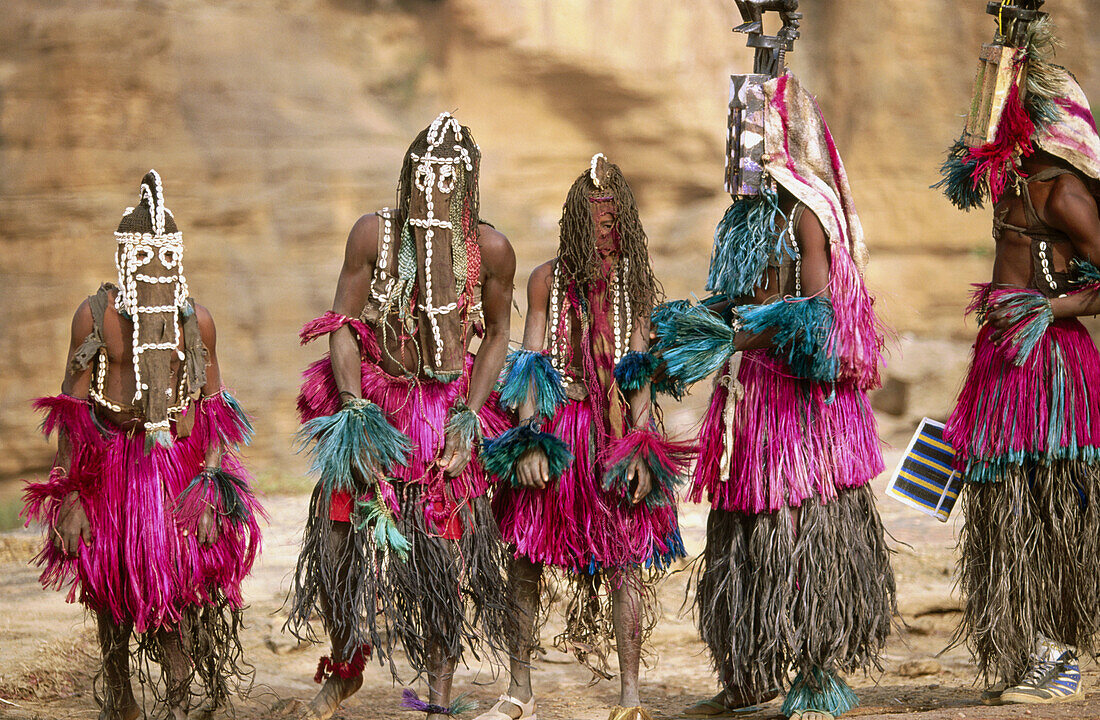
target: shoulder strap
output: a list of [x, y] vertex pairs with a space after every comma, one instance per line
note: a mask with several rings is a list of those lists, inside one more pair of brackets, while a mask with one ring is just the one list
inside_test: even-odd
[[198, 399], [206, 382], [206, 367], [208, 352], [203, 343], [195, 309], [193, 298], [188, 298], [186, 307], [180, 311], [180, 320], [184, 343], [186, 370], [188, 381], [188, 395], [193, 399]]
[[101, 349], [105, 348], [105, 342], [103, 338], [103, 326], [105, 314], [109, 303], [109, 292], [118, 288], [113, 283], [103, 283], [95, 295], [89, 296], [88, 300], [93, 320], [93, 329], [85, 338], [74, 354], [70, 364], [71, 372], [80, 372], [89, 368]]
[[1057, 237], [1062, 237], [1062, 233], [1050, 227], [1039, 218], [1030, 194], [1030, 184], [1034, 182], [1046, 182], [1067, 174], [1074, 174], [1073, 171], [1063, 168], [1047, 168], [1023, 180], [1022, 196], [1024, 201], [1025, 215], [1028, 223], [1027, 234], [1034, 236], [1039, 235], [1046, 239]]

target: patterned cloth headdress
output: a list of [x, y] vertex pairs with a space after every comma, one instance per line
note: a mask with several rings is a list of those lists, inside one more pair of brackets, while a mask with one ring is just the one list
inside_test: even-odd
[[981, 208], [987, 200], [997, 203], [1008, 187], [1019, 179], [1019, 162], [1039, 149], [1064, 160], [1091, 179], [1100, 179], [1100, 140], [1087, 98], [1070, 72], [1051, 62], [1058, 42], [1049, 15], [1037, 11], [1042, 0], [1006, 2], [989, 10], [999, 18], [995, 41], [982, 48], [971, 108], [962, 137], [955, 143], [941, 169], [944, 179], [937, 185], [959, 209]]
[[734, 202], [717, 228], [707, 290], [734, 298], [750, 296], [767, 282], [768, 259], [798, 253], [789, 232], [780, 231], [779, 186], [810, 208], [822, 225], [831, 246], [829, 287], [834, 319], [828, 342], [829, 355], [837, 359], [837, 379], [852, 379], [867, 387], [877, 384], [883, 339], [873, 312], [873, 301], [862, 280], [868, 254], [843, 162], [816, 101], [790, 72], [759, 85], [756, 120], [762, 151], [758, 183], [751, 189], [729, 185]]
[[[159, 445], [170, 445], [170, 415], [182, 411], [186, 398], [185, 354], [181, 351], [181, 325], [178, 314], [191, 312], [183, 269], [183, 242], [172, 213], [164, 204], [164, 192], [159, 174], [151, 169], [143, 178], [137, 207], [127, 208], [115, 233], [118, 243], [116, 258], [119, 288], [116, 303], [117, 312], [133, 321], [132, 349], [136, 386], [133, 402], [144, 412], [146, 430]], [[171, 367], [174, 357], [180, 361], [180, 389], [170, 387]], [[174, 395], [181, 407], [170, 407]]]
[[[386, 209], [380, 213], [383, 226], [367, 318], [377, 321], [396, 314], [403, 326], [403, 340], [418, 344], [424, 375], [449, 383], [464, 373], [466, 331], [480, 309], [478, 289], [480, 268], [478, 179], [481, 153], [468, 128], [461, 125], [448, 113], [442, 113], [414, 141], [407, 152], [398, 188], [398, 213]], [[388, 332], [385, 321], [380, 323], [383, 332]]]

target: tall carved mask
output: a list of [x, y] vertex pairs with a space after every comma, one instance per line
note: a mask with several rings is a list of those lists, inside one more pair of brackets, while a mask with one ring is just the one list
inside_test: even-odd
[[132, 346], [136, 388], [133, 403], [144, 413], [146, 430], [158, 444], [170, 445], [170, 413], [179, 410], [172, 405], [185, 402], [184, 393], [171, 384], [171, 366], [173, 359], [184, 360], [184, 354], [180, 349], [181, 329], [178, 313], [187, 306], [188, 290], [183, 271], [183, 252], [182, 233], [178, 230], [173, 215], [164, 205], [164, 194], [160, 176], [155, 170], [150, 170], [141, 182], [138, 206], [126, 210], [115, 234], [118, 244], [116, 259], [119, 289], [115, 308], [133, 322]]

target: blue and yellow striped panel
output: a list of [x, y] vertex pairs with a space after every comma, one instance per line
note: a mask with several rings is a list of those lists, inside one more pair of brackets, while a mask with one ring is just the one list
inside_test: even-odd
[[950, 515], [960, 493], [962, 484], [959, 475], [953, 470], [954, 450], [944, 439], [944, 425], [926, 417], [921, 423], [893, 477], [887, 489], [887, 494], [904, 503], [946, 522]]

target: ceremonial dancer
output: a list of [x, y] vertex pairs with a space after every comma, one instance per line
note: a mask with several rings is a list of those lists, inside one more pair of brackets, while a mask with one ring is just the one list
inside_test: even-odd
[[571, 187], [562, 212], [558, 257], [536, 268], [530, 277], [523, 348], [509, 355], [501, 391], [501, 404], [518, 412], [519, 425], [486, 444], [483, 457], [486, 470], [504, 482], [493, 502], [504, 537], [515, 553], [509, 571], [512, 593], [520, 614], [520, 627], [511, 641], [511, 683], [507, 694], [479, 720], [535, 719], [529, 661], [535, 646], [541, 579], [546, 565], [561, 569], [573, 587], [564, 633], [556, 642], [601, 676], [609, 679], [607, 658], [613, 633], [619, 660], [621, 686], [620, 703], [610, 714], [610, 720], [638, 720], [651, 718], [639, 700], [638, 677], [642, 646], [654, 619], [652, 583], [673, 560], [684, 555], [677, 524], [675, 489], [690, 459], [689, 447], [665, 440], [654, 418], [649, 380], [657, 363], [648, 352], [648, 315], [661, 291], [650, 264], [647, 242], [632, 192], [619, 168], [599, 153]]
[[[399, 642], [417, 678], [426, 672], [431, 689], [428, 703], [406, 690], [406, 706], [425, 711], [430, 720], [461, 712], [463, 703], [450, 704], [452, 673], [465, 650], [497, 656], [505, 647], [510, 628], [503, 544], [486, 496], [487, 478], [473, 456], [482, 433], [496, 435], [508, 427], [504, 416], [487, 403], [507, 354], [515, 257], [506, 237], [479, 219], [480, 151], [468, 129], [445, 112], [416, 137], [405, 156], [397, 191], [397, 207], [361, 217], [350, 232], [332, 310], [303, 328], [303, 343], [328, 334], [330, 354], [307, 368], [299, 401], [303, 442], [309, 445], [319, 481], [311, 499], [303, 546], [296, 573], [289, 626], [294, 633], [310, 638], [309, 620], [319, 610], [332, 643], [332, 655], [322, 658], [315, 680], [325, 684], [301, 717], [327, 718], [361, 686], [363, 668], [372, 651], [398, 677], [393, 655]], [[476, 358], [468, 352], [474, 334], [483, 335]]]
[[[707, 288], [713, 295], [696, 306], [680, 300], [659, 307], [653, 317], [657, 351], [666, 366], [658, 375], [673, 388], [720, 372], [702, 427], [691, 500], [711, 502], [704, 553], [698, 571], [696, 607], [700, 632], [711, 654], [723, 691], [686, 711], [691, 716], [718, 715], [774, 697], [787, 685], [789, 671], [797, 671], [780, 711], [788, 717], [810, 720], [837, 717], [859, 702], [840, 674], [879, 667], [895, 608], [895, 586], [883, 529], [869, 482], [884, 469], [875, 424], [865, 392], [878, 385], [883, 342], [863, 276], [867, 254], [843, 164], [816, 102], [793, 74], [784, 71], [782, 57], [797, 36], [796, 26], [786, 25], [778, 37], [767, 37], [750, 30], [750, 45], [757, 48], [756, 74], [732, 77], [727, 189], [735, 200], [717, 229]], [[739, 368], [730, 359], [741, 352]]]
[[36, 400], [35, 407], [45, 412], [44, 433], [58, 432], [58, 451], [48, 481], [27, 485], [25, 516], [47, 525], [47, 542], [37, 558], [44, 587], [69, 588], [68, 601], [78, 600], [96, 616], [103, 663], [96, 695], [103, 719], [131, 720], [144, 714], [131, 689], [131, 661], [142, 683], [149, 679], [147, 664], [154, 660], [162, 666], [161, 681], [151, 687], [170, 718], [185, 718], [194, 696], [203, 701], [206, 712], [222, 706], [247, 675], [241, 665], [241, 585], [260, 549], [259, 508], [234, 449], [249, 439], [252, 427], [236, 402], [222, 387], [215, 345], [215, 325], [209, 312], [190, 298], [183, 273], [183, 237], [165, 203], [161, 177], [152, 170], [142, 180], [138, 206], [127, 209], [116, 231], [118, 285], [106, 283], [76, 309], [61, 395]]
[[1077, 316], [1100, 313], [1100, 222], [1096, 198], [1100, 188], [1100, 142], [1088, 101], [1070, 73], [1051, 63], [1055, 42], [1050, 18], [1033, 2], [1007, 3], [989, 11], [999, 18], [995, 42], [982, 49], [982, 72], [964, 134], [948, 156], [941, 185], [956, 207], [968, 210], [992, 203], [995, 249], [992, 282], [978, 285], [968, 312], [976, 312], [981, 326], [968, 375], [944, 434], [956, 450], [956, 467], [966, 481], [959, 583], [966, 600], [957, 641], [967, 641], [989, 690], [983, 698], [988, 703], [1051, 703], [1081, 696], [1078, 652], [1096, 655], [1100, 611], [1100, 406], [1094, 401], [1100, 381], [1100, 353]]

